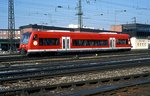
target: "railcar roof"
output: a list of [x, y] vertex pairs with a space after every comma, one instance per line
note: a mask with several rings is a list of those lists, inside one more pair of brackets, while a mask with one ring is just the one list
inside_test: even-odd
[[101, 32], [97, 33], [89, 32], [83, 32], [75, 31], [77, 32], [72, 32], [68, 31], [70, 32], [66, 31], [60, 31], [62, 32], [58, 31], [51, 32], [43, 31], [33, 31], [31, 32], [38, 33], [45, 33], [43, 34], [47, 33], [51, 33], [64, 34], [96, 34], [109, 35], [107, 34], [112, 35], [129, 35], [127, 34], [121, 33], [119, 32], [120, 33], [114, 32]]

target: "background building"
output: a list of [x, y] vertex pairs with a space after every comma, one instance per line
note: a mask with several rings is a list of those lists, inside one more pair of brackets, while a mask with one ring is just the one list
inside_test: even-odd
[[[10, 40], [8, 38], [8, 29], [0, 29], [0, 50], [4, 51], [8, 51], [9, 49], [9, 44]], [[16, 29], [15, 32], [15, 36], [13, 42], [14, 47], [16, 48], [20, 47], [19, 46], [21, 35], [20, 30], [18, 29]]]

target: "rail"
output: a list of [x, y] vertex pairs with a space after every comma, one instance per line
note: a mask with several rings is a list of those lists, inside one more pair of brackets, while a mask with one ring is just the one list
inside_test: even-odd
[[117, 82], [117, 84], [109, 85], [102, 86], [94, 89], [82, 90], [78, 92], [72, 94], [68, 94], [68, 96], [88, 96], [96, 94], [100, 94], [106, 92], [119, 89], [123, 88], [128, 87], [139, 85], [146, 84], [150, 83], [150, 79], [148, 80], [136, 80], [128, 82], [122, 82], [118, 84]]
[[[66, 64], [50, 65], [52, 64], [38, 65], [27, 65], [27, 67], [20, 67], [20, 69], [16, 66], [17, 67], [16, 69], [14, 65], [15, 70], [12, 70], [12, 68], [9, 69], [9, 67], [4, 68], [2, 68], [6, 70], [0, 70], [0, 76], [1, 74], [0, 81], [2, 83], [7, 81], [11, 81], [25, 79], [41, 77], [48, 76], [54, 76], [64, 74], [68, 74], [78, 72], [84, 72], [96, 70], [114, 69], [119, 68], [131, 67], [138, 66], [142, 66], [146, 65], [149, 66], [150, 60], [150, 58], [140, 58], [136, 59], [133, 59], [117, 61], [112, 61], [96, 63], [85, 63], [81, 64], [81, 63]], [[144, 65], [143, 63], [144, 61]]]

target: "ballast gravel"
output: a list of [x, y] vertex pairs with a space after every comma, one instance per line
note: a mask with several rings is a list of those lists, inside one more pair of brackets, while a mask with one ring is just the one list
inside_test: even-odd
[[141, 74], [146, 73], [144, 72], [150, 73], [150, 66], [145, 66], [143, 67], [138, 67], [122, 69], [111, 70], [95, 72], [87, 73], [83, 73], [79, 74], [69, 75], [57, 77], [50, 78], [38, 80], [23, 81], [19, 81], [14, 83], [8, 83], [1, 85], [0, 86], [0, 91], [5, 90], [18, 89], [34, 87], [45, 86], [49, 86], [63, 83], [67, 83], [83, 81], [99, 79], [104, 79], [116, 77], [131, 75], [137, 74]]

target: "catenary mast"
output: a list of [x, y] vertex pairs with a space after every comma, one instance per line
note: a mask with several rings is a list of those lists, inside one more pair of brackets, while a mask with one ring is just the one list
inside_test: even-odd
[[14, 0], [8, 0], [8, 32], [9, 46], [10, 53], [11, 55], [14, 51], [15, 45], [14, 47], [15, 43], [14, 45], [15, 30], [15, 22], [14, 9]]
[[82, 1], [80, 0], [78, 2], [78, 14], [77, 12], [78, 18], [78, 27], [80, 30], [83, 26], [82, 15], [83, 15], [82, 8]]

